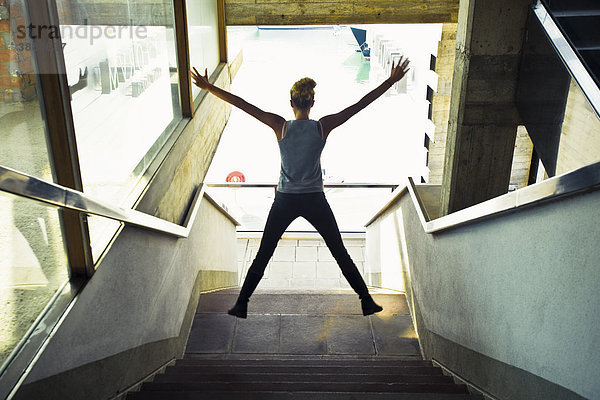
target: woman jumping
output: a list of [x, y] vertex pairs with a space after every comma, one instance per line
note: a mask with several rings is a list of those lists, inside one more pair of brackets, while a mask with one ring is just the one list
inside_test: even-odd
[[235, 305], [227, 313], [240, 318], [246, 318], [248, 301], [261, 279], [280, 238], [292, 221], [301, 216], [314, 226], [322, 237], [351, 287], [358, 295], [361, 301], [362, 311], [365, 316], [382, 311], [382, 307], [374, 302], [360, 273], [345, 248], [334, 216], [324, 194], [320, 157], [327, 139], [332, 130], [341, 125], [387, 91], [393, 84], [402, 79], [408, 70], [408, 59], [400, 59], [397, 65], [392, 64], [390, 77], [356, 103], [337, 113], [325, 116], [317, 121], [308, 118], [314, 102], [314, 93], [315, 81], [309, 78], [304, 78], [296, 82], [290, 90], [291, 99], [290, 103], [296, 119], [288, 121], [276, 114], [264, 111], [233, 94], [215, 86], [209, 82], [206, 69], [203, 77], [194, 67], [192, 75], [195, 85], [209, 92], [249, 114], [273, 129], [278, 141], [281, 157], [281, 169], [276, 195], [268, 216], [258, 252], [249, 269]]

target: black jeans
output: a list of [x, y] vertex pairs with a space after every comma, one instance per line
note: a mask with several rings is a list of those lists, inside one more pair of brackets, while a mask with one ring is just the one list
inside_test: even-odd
[[344, 246], [335, 218], [323, 192], [292, 194], [288, 193], [276, 192], [275, 199], [269, 213], [260, 245], [257, 254], [250, 267], [239, 298], [246, 302], [258, 284], [282, 234], [292, 221], [301, 216], [314, 226], [324, 240], [330, 251], [350, 285], [361, 299], [369, 296], [367, 287], [359, 271]]

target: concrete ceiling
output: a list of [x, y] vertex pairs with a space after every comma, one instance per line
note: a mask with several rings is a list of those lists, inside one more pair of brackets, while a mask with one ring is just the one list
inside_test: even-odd
[[352, 0], [309, 0], [301, 1], [279, 0], [225, 0], [226, 25], [320, 25], [343, 24], [412, 23], [456, 23], [458, 19], [459, 0], [399, 0], [395, 1], [383, 0], [356, 1]]

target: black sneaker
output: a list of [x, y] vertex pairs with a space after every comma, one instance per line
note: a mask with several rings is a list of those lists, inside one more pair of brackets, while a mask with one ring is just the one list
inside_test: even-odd
[[375, 303], [371, 296], [369, 296], [362, 299], [361, 300], [362, 311], [364, 316], [372, 315], [373, 314], [382, 311], [383, 309], [382, 307]]
[[236, 303], [232, 309], [228, 310], [228, 314], [239, 318], [246, 319], [247, 317], [247, 302], [236, 302]]

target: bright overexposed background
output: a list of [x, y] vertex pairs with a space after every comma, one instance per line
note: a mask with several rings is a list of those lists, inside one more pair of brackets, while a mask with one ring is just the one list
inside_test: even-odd
[[[256, 27], [229, 27], [227, 32], [230, 61], [242, 50], [243, 63], [232, 84], [231, 91], [264, 110], [276, 113], [287, 119], [293, 119], [289, 91], [294, 82], [308, 75], [317, 82], [314, 106], [310, 118], [315, 119], [337, 112], [354, 103], [388, 77], [389, 66], [372, 54], [371, 60], [366, 60], [358, 50], [358, 45], [348, 26], [335, 26], [306, 29], [260, 29]], [[411, 68], [400, 94], [394, 88], [330, 134], [321, 158], [326, 183], [401, 183], [409, 175], [419, 181], [425, 170], [424, 133], [427, 122], [426, 87], [436, 74], [429, 70], [431, 54], [436, 54], [442, 25], [420, 25], [364, 26], [370, 46], [374, 46], [376, 37], [394, 42], [411, 61]], [[271, 129], [240, 110], [234, 108], [205, 181], [222, 183], [230, 171], [242, 171], [248, 183], [278, 183], [280, 158], [276, 137]]]

